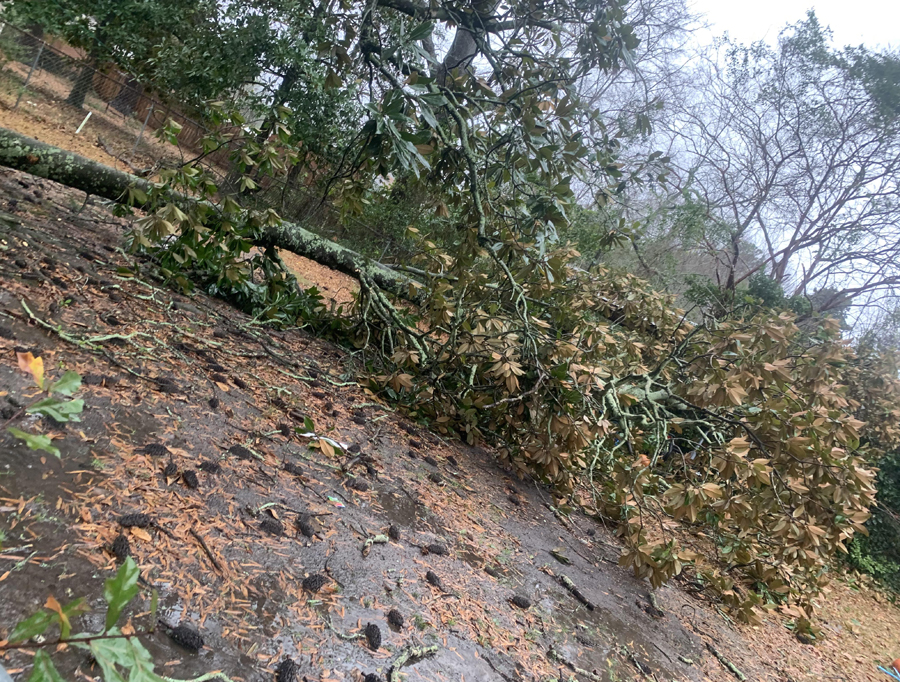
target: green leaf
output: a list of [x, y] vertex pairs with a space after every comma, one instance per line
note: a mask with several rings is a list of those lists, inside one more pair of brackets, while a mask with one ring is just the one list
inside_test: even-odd
[[128, 204], [145, 204], [148, 200], [147, 194], [141, 189], [137, 187], [131, 186], [128, 190]]
[[426, 21], [413, 28], [409, 35], [409, 39], [412, 41], [422, 40], [430, 36], [433, 30], [434, 23], [431, 21]]
[[[127, 639], [107, 639], [103, 640], [95, 639], [90, 642], [90, 651], [102, 671], [104, 682], [125, 682], [125, 679], [117, 668], [117, 664], [130, 669], [133, 664], [133, 655], [127, 645]], [[116, 627], [109, 630], [109, 634], [120, 634]]]
[[27, 408], [26, 412], [30, 414], [37, 414], [48, 415], [58, 422], [81, 421], [77, 416], [83, 411], [84, 401], [80, 399], [64, 402], [52, 397], [50, 397], [35, 403]]
[[315, 426], [313, 422], [309, 416], [304, 416], [304, 427], [308, 433], [315, 433]]
[[106, 619], [105, 631], [110, 630], [116, 623], [124, 608], [138, 594], [138, 579], [140, 575], [139, 569], [132, 558], [128, 557], [118, 571], [115, 577], [106, 581], [104, 585], [104, 598], [108, 604], [108, 609]]
[[28, 679], [28, 682], [65, 682], [64, 679], [57, 670], [50, 657], [43, 649], [37, 651], [33, 663], [33, 669], [31, 674]]
[[26, 641], [35, 636], [42, 634], [50, 625], [58, 620], [58, 615], [43, 610], [34, 614], [17, 625], [9, 636], [8, 641], [14, 643]]
[[60, 450], [52, 445], [52, 439], [48, 436], [40, 434], [31, 434], [20, 430], [10, 426], [7, 430], [15, 437], [24, 441], [27, 446], [32, 450], [42, 450], [59, 458], [61, 457]]
[[81, 387], [81, 376], [76, 372], [68, 369], [59, 380], [50, 386], [49, 391], [68, 396], [72, 395]]

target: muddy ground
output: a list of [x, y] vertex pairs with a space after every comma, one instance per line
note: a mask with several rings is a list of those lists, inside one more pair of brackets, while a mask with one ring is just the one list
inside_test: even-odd
[[[37, 393], [17, 364], [15, 350], [39, 354], [53, 377], [73, 368], [85, 378], [83, 421], [63, 426], [30, 417], [15, 421], [18, 428], [52, 434], [62, 458], [32, 451], [0, 431], [0, 639], [53, 595], [61, 602], [85, 595], [94, 609], [79, 625], [95, 631], [102, 626], [102, 582], [117, 569], [111, 543], [122, 532], [142, 573], [144, 590], [132, 614], [136, 629], [144, 629], [150, 586], [159, 590], [163, 621], [197, 626], [207, 643], [198, 654], [179, 648], [160, 627], [143, 638], [164, 675], [183, 678], [221, 669], [236, 680], [271, 680], [280, 661], [287, 655], [299, 665], [298, 680], [356, 680], [369, 673], [383, 674], [406, 646], [435, 645], [438, 653], [402, 670], [408, 680], [493, 681], [571, 679], [628, 680], [736, 680], [707, 647], [712, 644], [753, 679], [794, 679], [775, 654], [763, 661], [711, 605], [671, 585], [660, 589], [651, 607], [648, 584], [615, 565], [620, 546], [609, 531], [586, 517], [559, 515], [542, 486], [513, 478], [488, 451], [443, 438], [395, 413], [358, 387], [354, 354], [298, 330], [269, 330], [224, 303], [201, 295], [184, 296], [165, 288], [148, 262], [136, 263], [120, 249], [127, 222], [81, 195], [19, 173], [0, 169], [0, 425]], [[100, 675], [79, 652], [62, 652], [57, 659], [68, 680]], [[0, 660], [16, 679], [27, 679], [33, 651], [13, 650]], [[156, 526], [125, 530], [116, 522], [122, 514], [148, 513]], [[361, 633], [369, 622], [379, 627], [383, 642], [374, 652]], [[310, 419], [317, 433], [344, 446], [322, 449], [305, 433]], [[365, 543], [393, 527], [400, 536], [362, 552]], [[564, 574], [580, 589], [590, 606], [578, 601], [559, 581]], [[309, 575], [322, 575], [319, 591], [303, 589]], [[403, 614], [402, 628], [387, 623], [391, 608]], [[517, 595], [528, 599], [524, 609], [509, 601]]]

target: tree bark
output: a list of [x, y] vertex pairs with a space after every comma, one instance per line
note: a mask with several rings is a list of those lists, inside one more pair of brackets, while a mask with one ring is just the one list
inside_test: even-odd
[[66, 103], [80, 110], [83, 106], [88, 92], [92, 89], [94, 72], [91, 62], [86, 62], [81, 68], [78, 76], [66, 99]]
[[[136, 187], [148, 194], [153, 185], [148, 181], [0, 127], [0, 165], [28, 173], [113, 201], [125, 203], [128, 187]], [[349, 249], [313, 233], [294, 223], [284, 222], [280, 225], [267, 227], [255, 245], [261, 248], [275, 247], [289, 251], [356, 278], [365, 273], [379, 288], [406, 300], [415, 301], [416, 297], [413, 280]], [[182, 201], [189, 202], [194, 200], [181, 196]]]

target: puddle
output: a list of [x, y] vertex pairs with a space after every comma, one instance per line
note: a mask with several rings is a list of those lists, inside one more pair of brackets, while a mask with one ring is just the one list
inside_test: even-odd
[[378, 491], [378, 501], [389, 522], [411, 530], [419, 530], [419, 520], [417, 509], [419, 505], [404, 494], [386, 491]]

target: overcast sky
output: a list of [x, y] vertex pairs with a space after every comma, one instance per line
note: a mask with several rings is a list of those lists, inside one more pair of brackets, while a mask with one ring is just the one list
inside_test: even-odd
[[748, 43], [761, 39], [773, 42], [786, 23], [794, 23], [802, 19], [808, 9], [814, 8], [821, 23], [830, 26], [834, 32], [835, 42], [838, 46], [865, 44], [869, 48], [886, 47], [900, 48], [900, 0], [855, 0], [851, 3], [844, 0], [756, 0], [752, 2], [729, 0], [694, 0], [694, 11], [705, 13], [715, 35], [727, 32], [738, 42]]

